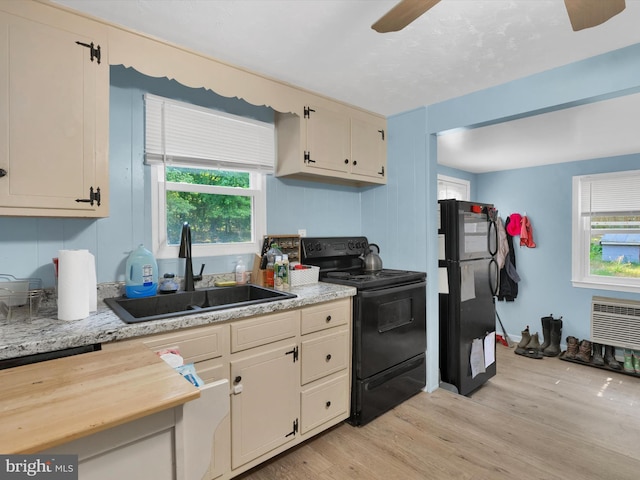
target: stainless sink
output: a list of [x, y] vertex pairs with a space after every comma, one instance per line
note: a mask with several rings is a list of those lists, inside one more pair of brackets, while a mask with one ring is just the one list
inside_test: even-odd
[[169, 294], [163, 294], [142, 298], [131, 298], [121, 297], [105, 299], [105, 303], [126, 323], [135, 323], [168, 318], [203, 312], [214, 311], [287, 299], [296, 297], [295, 294], [279, 291], [254, 285], [243, 285], [231, 287], [217, 287], [187, 292], [181, 292]]

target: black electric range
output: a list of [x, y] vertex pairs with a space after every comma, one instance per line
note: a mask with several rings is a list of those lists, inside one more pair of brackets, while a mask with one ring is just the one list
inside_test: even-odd
[[426, 383], [426, 274], [422, 272], [388, 269], [371, 272], [363, 271], [363, 256], [370, 252], [367, 237], [307, 237], [301, 239], [301, 260], [303, 264], [320, 267], [319, 281], [357, 287], [357, 293], [353, 298], [352, 392], [349, 422], [354, 425], [364, 425], [422, 390]]

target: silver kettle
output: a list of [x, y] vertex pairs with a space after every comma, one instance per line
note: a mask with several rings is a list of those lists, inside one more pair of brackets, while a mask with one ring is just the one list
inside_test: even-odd
[[370, 252], [365, 255], [361, 255], [360, 258], [363, 262], [363, 270], [366, 272], [376, 272], [382, 270], [383, 267], [382, 260], [379, 255], [380, 249], [378, 245], [370, 242], [369, 246]]

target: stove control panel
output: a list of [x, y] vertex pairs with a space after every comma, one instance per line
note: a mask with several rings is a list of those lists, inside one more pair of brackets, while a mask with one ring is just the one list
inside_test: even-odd
[[366, 237], [305, 237], [301, 238], [302, 254], [303, 259], [308, 258], [350, 257], [356, 257], [369, 252], [368, 241]]

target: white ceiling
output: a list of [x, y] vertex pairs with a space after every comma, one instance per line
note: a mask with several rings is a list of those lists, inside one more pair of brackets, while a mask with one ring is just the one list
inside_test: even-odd
[[478, 173], [616, 156], [640, 152], [640, 136], [637, 129], [640, 124], [640, 93], [580, 106], [474, 129], [453, 131], [438, 137], [438, 163], [474, 173]]
[[[57, 3], [206, 54], [219, 59], [308, 89], [384, 115], [389, 115], [435, 103], [640, 42], [640, 0], [626, 0], [627, 9], [602, 25], [577, 32], [572, 31], [563, 0], [444, 0], [400, 32], [380, 34], [369, 27], [395, 4], [397, 0], [52, 0]], [[444, 164], [465, 169], [461, 164], [452, 163], [459, 155]]]

